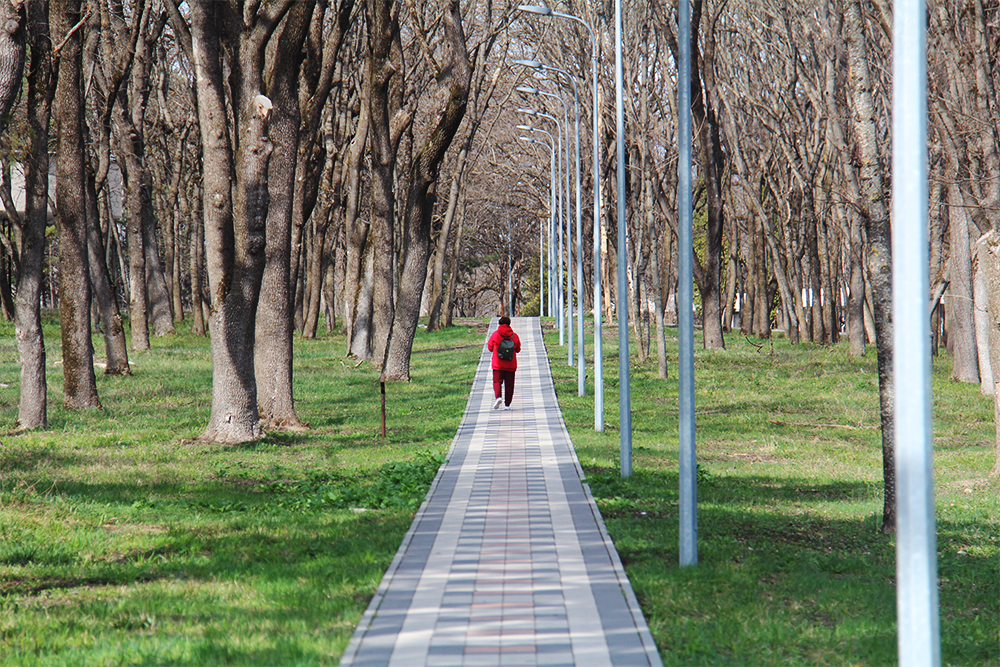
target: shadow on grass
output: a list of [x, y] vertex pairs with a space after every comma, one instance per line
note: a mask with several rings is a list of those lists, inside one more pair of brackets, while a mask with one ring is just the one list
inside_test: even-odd
[[[43, 504], [73, 507], [74, 524], [65, 540], [51, 540], [27, 529], [0, 545], [0, 566], [9, 566], [0, 583], [0, 600], [24, 596], [21, 609], [31, 609], [31, 599], [62, 599], [60, 605], [40, 609], [45, 616], [34, 621], [22, 611], [21, 623], [36, 627], [51, 618], [61, 626], [88, 625], [97, 639], [92, 657], [116, 644], [129, 650], [115, 653], [129, 664], [186, 665], [335, 664], [413, 518], [407, 508], [360, 512], [335, 509], [304, 511], [281, 506], [276, 501], [281, 492], [215, 482], [194, 486], [63, 483]], [[7, 657], [27, 656], [39, 648], [29, 629], [10, 627], [5, 636]], [[57, 640], [42, 652], [90, 665], [87, 647], [77, 647], [71, 657]], [[118, 586], [113, 604], [85, 593]]]
[[[880, 506], [869, 484], [848, 481], [824, 483], [778, 477], [715, 477], [698, 484], [698, 566], [679, 568], [678, 474], [644, 470], [623, 482], [615, 471], [589, 468], [587, 478], [652, 627], [666, 665], [783, 664], [893, 664], [896, 660], [895, 539], [877, 532]], [[1000, 653], [996, 635], [1000, 575], [995, 538], [979, 521], [937, 520], [942, 655], [947, 664], [995, 665]], [[871, 508], [827, 514], [815, 505], [835, 503], [858, 505], [865, 500]]]

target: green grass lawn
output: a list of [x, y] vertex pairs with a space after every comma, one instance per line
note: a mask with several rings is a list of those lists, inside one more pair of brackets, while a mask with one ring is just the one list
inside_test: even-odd
[[[696, 340], [696, 436], [698, 456], [698, 566], [679, 568], [677, 366], [676, 330], [667, 330], [671, 380], [657, 379], [655, 359], [631, 365], [634, 475], [626, 481], [620, 479], [617, 330], [605, 330], [606, 429], [595, 433], [590, 365], [586, 397], [578, 398], [576, 370], [568, 366], [556, 332], [547, 329], [546, 342], [565, 419], [590, 484], [667, 665], [891, 665], [896, 663], [895, 541], [879, 532], [883, 499], [876, 363], [873, 347], [865, 359], [849, 359], [845, 344], [829, 347], [746, 340], [737, 333], [727, 336], [728, 351], [705, 351]], [[973, 386], [949, 382], [949, 358], [935, 359], [934, 397], [935, 463], [943, 663], [947, 665], [1000, 665], [1000, 480], [986, 478], [994, 459], [993, 403]]]
[[[271, 435], [255, 445], [222, 447], [196, 441], [208, 421], [211, 377], [207, 340], [183, 334], [152, 340], [153, 350], [133, 357], [134, 377], [97, 379], [104, 410], [72, 414], [62, 409], [59, 337], [52, 320], [47, 323], [50, 429], [16, 434], [18, 367], [12, 324], [0, 323], [0, 504], [0, 665], [335, 665], [394, 554], [458, 426], [486, 331], [486, 322], [469, 321], [443, 332], [418, 331], [410, 383], [387, 385], [388, 439], [380, 439], [378, 372], [346, 359], [343, 336], [296, 342], [296, 406], [309, 432]], [[875, 357], [851, 361], [844, 347], [753, 343], [731, 334], [726, 352], [697, 351], [699, 490], [699, 566], [678, 568], [676, 340], [669, 341], [672, 380], [656, 380], [654, 362], [632, 365], [634, 476], [623, 482], [618, 473], [617, 332], [606, 328], [606, 430], [594, 433], [591, 377], [587, 397], [576, 397], [576, 375], [547, 320], [546, 337], [564, 416], [588, 477], [667, 665], [891, 665], [896, 659], [893, 538], [877, 532], [882, 506]], [[998, 481], [985, 479], [993, 461], [993, 404], [974, 387], [948, 382], [948, 359], [935, 361], [935, 421], [942, 653], [947, 665], [1000, 665], [1000, 571]]]
[[211, 370], [208, 340], [184, 334], [152, 340], [152, 351], [132, 356], [133, 377], [98, 377], [103, 410], [71, 414], [62, 408], [59, 332], [51, 319], [46, 325], [50, 418], [49, 430], [15, 435], [19, 374], [12, 324], [0, 323], [0, 421], [8, 431], [0, 445], [0, 665], [102, 666], [107, 665], [335, 665], [419, 506], [461, 420], [486, 330], [486, 322], [472, 322], [430, 335], [419, 329], [414, 353], [412, 383], [387, 385], [387, 440], [381, 440], [378, 371], [344, 358], [345, 340], [339, 336], [296, 343], [296, 410], [311, 427], [307, 433], [273, 434], [252, 446], [215, 446], [197, 441], [209, 418]]

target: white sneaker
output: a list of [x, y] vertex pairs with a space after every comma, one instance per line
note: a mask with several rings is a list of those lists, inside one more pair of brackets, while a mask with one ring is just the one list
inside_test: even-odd
[[499, 409], [503, 402], [503, 398], [501, 397], [497, 397], [494, 402], [492, 407], [494, 408], [492, 409]]
[[512, 409], [511, 406], [505, 406], [504, 409], [506, 411], [510, 411]]

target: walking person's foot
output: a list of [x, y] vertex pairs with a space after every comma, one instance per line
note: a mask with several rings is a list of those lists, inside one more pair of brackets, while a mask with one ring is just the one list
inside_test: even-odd
[[502, 397], [497, 397], [494, 402], [493, 405], [493, 409], [499, 409], [503, 401]]

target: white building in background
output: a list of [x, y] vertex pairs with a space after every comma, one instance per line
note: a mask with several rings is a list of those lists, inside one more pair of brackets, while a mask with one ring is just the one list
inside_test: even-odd
[[[110, 164], [107, 180], [110, 207], [112, 216], [115, 220], [121, 220], [123, 213], [123, 181], [121, 171], [116, 162]], [[11, 166], [11, 194], [15, 209], [18, 213], [23, 214], [25, 210], [24, 169], [22, 164], [16, 163]], [[52, 208], [56, 200], [56, 166], [54, 158], [49, 161], [49, 211], [50, 217], [55, 217]], [[4, 213], [0, 206], [0, 216]]]

